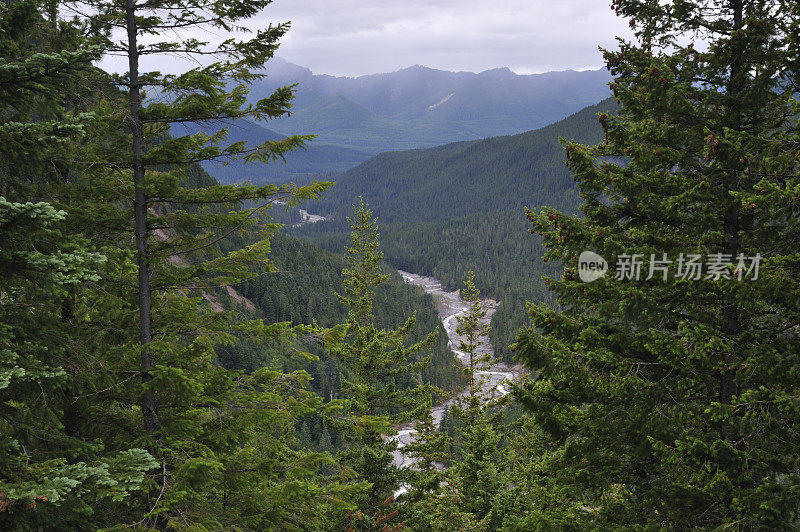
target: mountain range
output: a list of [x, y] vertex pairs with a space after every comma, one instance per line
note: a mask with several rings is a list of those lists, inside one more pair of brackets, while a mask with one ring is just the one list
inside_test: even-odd
[[[278, 87], [296, 85], [291, 116], [263, 123], [240, 120], [229, 124], [231, 141], [245, 140], [256, 143], [293, 134], [317, 134], [306, 150], [287, 154], [285, 163], [241, 165], [233, 164], [226, 166], [206, 164], [205, 168], [221, 181], [228, 183], [249, 180], [257, 183], [286, 181], [304, 175], [347, 170], [381, 152], [431, 147], [449, 143], [524, 132], [556, 122], [585, 107], [608, 97], [610, 76], [606, 70], [549, 72], [544, 74], [519, 75], [504, 67], [479, 73], [445, 71], [415, 66], [388, 73], [362, 76], [353, 78], [314, 74], [309, 69], [275, 58], [269, 64], [264, 78], [252, 84], [249, 97], [254, 101], [268, 95]], [[199, 126], [189, 124], [188, 133], [200, 130]], [[172, 134], [186, 134], [186, 128]]]
[[506, 68], [498, 68], [479, 73], [442, 71], [417, 65], [390, 73], [367, 75], [353, 78], [314, 74], [309, 70], [276, 58], [268, 64], [265, 78], [254, 84], [250, 94], [258, 98], [281, 86], [297, 83], [292, 116], [270, 122], [269, 127], [280, 133], [317, 133], [318, 142], [370, 150], [374, 152], [434, 146], [451, 142], [518, 133], [551, 124], [610, 95], [607, 84], [611, 79], [606, 70], [549, 72], [541, 74], [519, 75]]

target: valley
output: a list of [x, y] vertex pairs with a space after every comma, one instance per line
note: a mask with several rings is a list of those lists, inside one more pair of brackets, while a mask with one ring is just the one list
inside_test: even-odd
[[292, 531], [330, 532], [612, 530], [795, 530], [800, 528], [800, 268], [798, 79], [800, 75], [800, 15], [795, 2], [752, 0], [626, 0], [510, 3], [458, 2], [216, 1], [18, 0], [0, 8], [0, 530]]
[[[448, 346], [452, 351], [455, 358], [462, 364], [468, 364], [468, 355], [456, 348], [462, 338], [457, 332], [458, 320], [468, 309], [461, 299], [459, 290], [446, 291], [438, 279], [398, 270], [405, 282], [419, 287], [432, 296], [448, 339]], [[482, 395], [485, 403], [509, 393], [507, 384], [522, 375], [522, 369], [519, 365], [511, 367], [501, 361], [494, 360], [488, 369], [475, 372], [482, 383]], [[416, 430], [410, 424], [399, 428], [397, 435], [391, 438], [397, 442], [397, 449], [393, 453], [394, 464], [398, 467], [413, 467], [413, 460], [408, 458], [402, 451], [405, 446], [415, 440]], [[433, 407], [431, 412], [434, 423], [438, 428], [445, 413], [453, 403], [463, 397], [466, 392], [462, 392], [455, 397]], [[480, 300], [488, 312], [484, 323], [489, 323], [497, 308], [498, 303], [490, 298]], [[484, 336], [477, 353], [494, 355], [490, 339]], [[395, 492], [395, 497], [405, 493], [405, 488]]]
[[344, 173], [324, 176], [336, 183], [319, 202], [311, 203], [305, 208], [328, 219], [324, 223], [310, 224], [289, 230], [292, 234], [336, 253], [347, 244], [349, 228], [346, 220], [359, 196], [367, 201], [380, 221], [381, 245], [385, 261], [394, 267], [439, 279], [447, 291], [458, 290], [469, 270], [475, 272], [477, 286], [481, 293], [500, 302], [492, 321], [492, 346], [497, 356], [508, 364], [514, 363], [510, 345], [516, 341], [517, 331], [527, 323], [525, 302], [550, 302], [553, 298], [541, 277], [561, 275], [558, 265], [540, 260], [545, 250], [538, 235], [530, 235], [524, 208], [536, 211], [545, 206], [575, 213], [579, 202], [572, 177], [563, 162], [564, 153], [559, 137], [592, 144], [602, 140], [602, 131], [596, 115], [601, 112], [613, 113], [616, 107], [608, 98], [544, 128], [515, 135], [449, 144], [426, 149], [383, 153]]

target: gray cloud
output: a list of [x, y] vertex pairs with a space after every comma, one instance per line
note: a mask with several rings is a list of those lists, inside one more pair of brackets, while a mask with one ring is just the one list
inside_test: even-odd
[[553, 70], [598, 68], [604, 63], [597, 46], [614, 47], [616, 35], [630, 37], [626, 21], [616, 18], [606, 0], [410, 0], [402, 2], [387, 0], [277, 0], [263, 12], [264, 22], [292, 21], [292, 28], [282, 43], [279, 55], [291, 62], [306, 66], [316, 73], [355, 75], [390, 71], [416, 64], [448, 70], [478, 71], [506, 66], [520, 74]]
[[[351, 76], [392, 71], [417, 64], [445, 70], [475, 72], [506, 66], [520, 74], [569, 69], [595, 69], [604, 65], [598, 46], [614, 48], [616, 36], [631, 37], [626, 20], [618, 19], [610, 8], [608, 0], [378, 0], [275, 0], [261, 14], [247, 22], [252, 28], [290, 21], [291, 29], [282, 41], [278, 55], [289, 61], [309, 68], [316, 73]], [[179, 58], [149, 57], [143, 66], [168, 72], [179, 71], [196, 64]], [[227, 37], [215, 30], [181, 35], [214, 42]], [[110, 57], [101, 62], [105, 67], [117, 71], [125, 70], [125, 60]]]

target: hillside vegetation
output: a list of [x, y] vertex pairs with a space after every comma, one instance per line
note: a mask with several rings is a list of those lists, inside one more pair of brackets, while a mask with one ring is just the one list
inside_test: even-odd
[[341, 175], [328, 176], [337, 183], [313, 209], [329, 217], [330, 221], [300, 228], [294, 232], [330, 250], [341, 249], [347, 234], [346, 216], [359, 195], [369, 202], [382, 224], [383, 244], [386, 260], [395, 267], [440, 278], [450, 290], [459, 289], [468, 270], [476, 271], [476, 283], [482, 293], [503, 302], [493, 318], [493, 344], [498, 355], [510, 360], [512, 354], [508, 348], [525, 319], [524, 301], [547, 301], [550, 295], [541, 281], [541, 275], [555, 273], [554, 266], [541, 261], [544, 249], [538, 236], [529, 234], [524, 209], [548, 206], [574, 213], [579, 201], [572, 178], [564, 163], [560, 137], [592, 144], [603, 138], [596, 114], [616, 108], [612, 100], [604, 100], [550, 126], [521, 134], [453, 144], [428, 149], [384, 153]]

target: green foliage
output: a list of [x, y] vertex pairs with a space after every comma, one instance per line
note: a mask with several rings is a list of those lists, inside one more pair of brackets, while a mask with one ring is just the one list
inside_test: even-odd
[[[509, 449], [506, 441], [510, 433], [504, 425], [504, 412], [487, 395], [484, 379], [479, 373], [489, 368], [490, 354], [480, 352], [481, 339], [488, 334], [490, 326], [484, 323], [486, 313], [474, 284], [474, 275], [471, 271], [464, 281], [461, 297], [468, 309], [458, 317], [459, 351], [464, 361], [464, 369], [470, 386], [447, 406], [438, 431], [427, 423], [418, 424], [418, 441], [408, 446], [409, 455], [417, 458], [416, 471], [411, 476], [411, 489], [407, 498], [409, 520], [412, 526], [422, 529], [437, 530], [461, 529], [476, 530], [497, 529], [507, 515], [513, 513], [505, 496], [511, 482]], [[446, 471], [433, 466], [447, 467]]]
[[474, 283], [475, 273], [470, 271], [464, 281], [464, 285], [461, 291], [461, 299], [468, 307], [466, 314], [456, 317], [457, 323], [456, 332], [460, 337], [458, 349], [467, 356], [464, 370], [469, 381], [468, 400], [468, 406], [471, 416], [479, 407], [481, 402], [486, 399], [481, 392], [486, 379], [480, 376], [480, 372], [485, 371], [489, 369], [492, 356], [490, 352], [480, 353], [479, 349], [482, 343], [482, 338], [488, 336], [492, 326], [483, 323], [487, 315], [487, 311], [483, 306]]
[[[501, 434], [491, 423], [488, 409], [484, 408], [476, 412], [472, 409], [467, 410], [464, 431], [459, 437], [460, 457], [452, 463], [444, 482], [450, 482], [459, 487], [459, 504], [455, 505], [458, 513], [470, 518], [490, 524], [490, 529], [496, 529], [505, 515], [496, 509], [497, 501], [507, 488], [509, 481], [507, 472], [508, 462], [506, 449], [500, 446]], [[465, 414], [456, 409], [456, 415], [462, 416]]]
[[[338, 404], [326, 405], [308, 389], [309, 375], [300, 369], [286, 374], [262, 370], [246, 374], [219, 366], [216, 355], [220, 346], [284, 344], [289, 351], [310, 328], [295, 328], [286, 323], [273, 324], [222, 305], [214, 293], [251, 277], [254, 263], [269, 268], [269, 239], [276, 229], [265, 212], [278, 201], [291, 207], [318, 197], [330, 184], [221, 186], [192, 165], [204, 161], [275, 162], [310, 139], [309, 135], [262, 140], [255, 145], [227, 141], [228, 128], [173, 137], [168, 134], [175, 123], [277, 118], [288, 112], [293, 91], [284, 87], [257, 101], [247, 103], [247, 87], [273, 53], [287, 26], [279, 25], [257, 30], [251, 39], [228, 38], [213, 46], [166, 30], [170, 28], [231, 31], [269, 5], [267, 0], [206, 3], [179, 0], [153, 3], [90, 1], [68, 3], [77, 13], [95, 13], [86, 22], [92, 38], [107, 50], [127, 56], [129, 71], [119, 75], [97, 74], [97, 82], [118, 85], [124, 93], [109, 91], [96, 96], [95, 120], [77, 166], [75, 185], [60, 191], [65, 207], [72, 215], [75, 230], [85, 233], [110, 260], [100, 271], [103, 280], [76, 300], [74, 315], [86, 354], [80, 369], [80, 414], [75, 430], [85, 438], [102, 440], [110, 450], [134, 441], [150, 450], [161, 465], [149, 478], [149, 493], [131, 502], [122, 514], [98, 516], [98, 524], [133, 523], [162, 528], [274, 528], [293, 523], [299, 528], [323, 521], [327, 512], [344, 512], [352, 487], [341, 487], [337, 478], [316, 479], [317, 472], [331, 457], [301, 449], [294, 433], [298, 418], [332, 411]], [[215, 62], [174, 74], [139, 71], [142, 58], [167, 53], [215, 57]], [[259, 230], [261, 238], [234, 248], [220, 245], [227, 237]]]
[[467, 306], [466, 314], [457, 317], [458, 325], [456, 330], [460, 337], [459, 350], [465, 354], [465, 371], [471, 384], [464, 397], [457, 398], [449, 413], [455, 422], [454, 442], [457, 450], [457, 455], [452, 462], [445, 481], [459, 487], [458, 499], [449, 511], [462, 515], [461, 519], [478, 521], [474, 526], [479, 528], [491, 525], [494, 529], [501, 521], [504, 514], [494, 514], [495, 499], [506, 489], [509, 482], [507, 473], [508, 461], [506, 448], [500, 445], [502, 435], [492, 423], [497, 423], [497, 416], [492, 413], [494, 405], [485, 392], [485, 380], [479, 373], [488, 369], [491, 358], [490, 353], [480, 354], [481, 339], [489, 334], [490, 326], [481, 322], [487, 317], [474, 282], [474, 272], [468, 272], [461, 293], [462, 300]]
[[[606, 54], [621, 112], [608, 101], [544, 129], [526, 134], [377, 157], [345, 175], [322, 209], [334, 220], [297, 230], [330, 247], [347, 244], [342, 205], [363, 193], [386, 222], [382, 252], [376, 221], [363, 199], [355, 210], [344, 258], [274, 232], [292, 215], [269, 216], [276, 203], [292, 210], [327, 191], [331, 183], [222, 186], [198, 164], [277, 162], [311, 136], [236, 136], [213, 124], [279, 118], [288, 113], [294, 89], [284, 86], [255, 101], [248, 93], [288, 26], [277, 25], [212, 45], [167, 30], [179, 28], [232, 32], [269, 5], [269, 0], [119, 2], [102, 0], [69, 3], [84, 19], [59, 20], [57, 4], [19, 1], [0, 7], [0, 530], [133, 528], [212, 530], [397, 530], [407, 525], [422, 530], [793, 528], [798, 524], [798, 334], [800, 290], [797, 78], [800, 22], [794, 4], [749, 0], [615, 1], [615, 10], [631, 19], [638, 41]], [[613, 260], [624, 253], [764, 256], [759, 279], [738, 281], [735, 267], [695, 281], [656, 278], [637, 282], [607, 276], [590, 284], [579, 282], [574, 261], [587, 248]], [[458, 319], [470, 388], [445, 411], [438, 431], [431, 407], [460, 383], [430, 297], [403, 283], [382, 259], [396, 267], [436, 276], [453, 290], [466, 275], [462, 297], [470, 309]], [[492, 335], [497, 352], [507, 359], [510, 330], [526, 317], [507, 318], [526, 298], [537, 301], [514, 349], [532, 372], [514, 391], [521, 404], [486, 401], [479, 380], [488, 361], [477, 341], [488, 331], [479, 292], [503, 300]], [[176, 74], [138, 71], [140, 58], [164, 53], [215, 56], [217, 61]], [[129, 72], [110, 76], [90, 66], [101, 51], [121, 53], [129, 58]], [[414, 425], [417, 439], [402, 450], [414, 467], [402, 470], [393, 464], [397, 431]], [[314, 106], [322, 118], [345, 120], [351, 102], [341, 98]], [[541, 238], [522, 239], [521, 208], [551, 205], [529, 218]], [[537, 278], [557, 271], [564, 264], [563, 277], [546, 281], [557, 297], [557, 309]], [[579, 188], [577, 195], [561, 162], [560, 135]], [[706, 51], [684, 43], [690, 31], [709, 45]], [[599, 130], [589, 125], [599, 110], [604, 142]], [[388, 125], [364, 112], [367, 125]], [[580, 197], [584, 217], [574, 215]]]
[[[565, 143], [568, 164], [579, 183], [585, 218], [547, 210], [529, 215], [535, 231], [542, 233], [549, 249], [546, 258], [564, 263], [563, 277], [549, 281], [561, 307], [531, 306], [533, 326], [520, 334], [518, 355], [537, 375], [517, 390], [518, 397], [531, 412], [539, 430], [537, 445], [543, 452], [533, 466], [540, 472], [528, 488], [540, 525], [608, 528], [794, 529], [798, 523], [797, 452], [798, 299], [797, 213], [797, 134], [796, 69], [798, 17], [792, 4], [754, 1], [685, 1], [669, 3], [620, 0], [613, 4], [619, 13], [629, 17], [639, 39], [605, 55], [616, 80], [612, 88], [621, 105], [620, 116], [600, 114], [608, 140], [596, 147]], [[613, 265], [622, 253], [671, 258], [668, 278], [629, 280], [611, 274], [589, 284], [578, 281], [576, 262], [582, 250], [595, 250]], [[675, 277], [679, 254], [701, 254], [703, 263], [719, 253], [734, 263], [718, 276], [704, 274], [697, 281]], [[763, 255], [759, 278], [738, 280], [738, 256], [751, 257]], [[696, 47], [683, 37], [695, 31], [708, 47]]]
[[[299, 418], [332, 414], [340, 404], [326, 404], [309, 389], [309, 375], [304, 371], [242, 373], [217, 364], [219, 346], [282, 344], [288, 352], [313, 328], [270, 323], [220, 304], [214, 292], [251, 277], [254, 262], [269, 269], [269, 237], [276, 228], [263, 214], [276, 201], [292, 206], [317, 197], [330, 185], [222, 186], [192, 163], [203, 160], [274, 161], [309, 138], [291, 137], [248, 147], [241, 143], [224, 145], [226, 132], [169, 137], [170, 122], [278, 117], [287, 111], [292, 92], [286, 88], [256, 103], [245, 104], [246, 82], [271, 53], [286, 26], [259, 31], [253, 41], [225, 41], [215, 50], [224, 60], [174, 76], [138, 72], [139, 55], [179, 50], [203, 54], [205, 44], [190, 40], [180, 43], [152, 40], [140, 48], [137, 40], [164, 25], [227, 27], [256, 13], [269, 2], [233, 2], [211, 6], [182, 2], [150, 4], [72, 3], [79, 13], [94, 13], [82, 27], [101, 48], [131, 55], [131, 71], [112, 77], [88, 66], [99, 48], [79, 39], [76, 23], [42, 22], [36, 10], [25, 15], [54, 53], [27, 59], [13, 46], [24, 41], [18, 31], [8, 46], [20, 67], [5, 62], [4, 79], [25, 74], [18, 87], [5, 83], [4, 118], [31, 117], [33, 126], [6, 128], [18, 143], [9, 143], [0, 168], [10, 202], [3, 201], [2, 271], [15, 287], [3, 290], [3, 369], [10, 382], [2, 391], [10, 412], [1, 432], [9, 470], [3, 470], [6, 529], [55, 518], [70, 528], [97, 528], [124, 524], [171, 528], [313, 528], [353, 507], [349, 501], [359, 486], [343, 483], [329, 455], [302, 449], [293, 434]], [[85, 135], [73, 141], [46, 135], [50, 114], [66, 123], [74, 116], [84, 122], [61, 133]], [[260, 231], [263, 238], [230, 248], [221, 245], [230, 235]], [[16, 513], [17, 506], [39, 501], [33, 516]], [[140, 89], [157, 85], [161, 98], [148, 100]], [[62, 85], [63, 93], [42, 84], [46, 73]], [[116, 29], [127, 28], [129, 40], [115, 43]], [[28, 199], [45, 196], [62, 212]], [[50, 485], [63, 475], [68, 489]], [[107, 87], [115, 83], [127, 89], [125, 95]], [[21, 153], [30, 161], [26, 167], [16, 163]], [[130, 447], [147, 448], [136, 456]]]
[[525, 324], [525, 301], [552, 301], [552, 296], [540, 280], [542, 276], [556, 274], [557, 268], [540, 260], [545, 251], [539, 238], [524, 238], [528, 231], [523, 207], [550, 206], [577, 213], [578, 198], [572, 178], [563, 164], [563, 151], [558, 141], [559, 136], [590, 143], [597, 142], [603, 137], [595, 113], [614, 108], [615, 104], [607, 100], [553, 125], [523, 134], [449, 145], [423, 150], [385, 153], [340, 176], [330, 176], [338, 182], [314, 211], [332, 216], [333, 221], [308, 225], [297, 229], [296, 233], [330, 250], [340, 249], [346, 242], [345, 206], [350, 205], [356, 195], [363, 194], [383, 221], [383, 249], [387, 262], [400, 269], [431, 276], [441, 280], [448, 290], [457, 290], [470, 269], [476, 273], [475, 284], [482, 294], [501, 302], [492, 322], [492, 344], [497, 356], [510, 363], [514, 357], [508, 346], [514, 342], [517, 330]]
[[69, 371], [74, 362], [66, 338], [69, 334], [69, 297], [84, 284], [100, 280], [96, 269], [107, 260], [81, 236], [69, 234], [66, 213], [43, 201], [26, 201], [25, 192], [38, 182], [48, 182], [60, 169], [50, 158], [84, 133], [89, 114], [65, 110], [64, 88], [91, 69], [89, 62], [97, 56], [96, 48], [82, 46], [74, 24], [46, 27], [34, 2], [18, 2], [0, 7], [0, 100], [2, 107], [0, 131], [0, 187], [12, 200], [0, 196], [0, 405], [0, 528], [7, 530], [34, 530], [60, 523], [65, 527], [82, 528], [89, 522], [93, 507], [104, 505], [116, 508], [142, 487], [145, 472], [157, 465], [152, 456], [130, 440], [122, 447], [108, 451], [98, 442], [87, 441], [74, 434], [65, 422], [73, 402], [74, 375]]
[[105, 261], [105, 257], [97, 253], [88, 252], [85, 248], [85, 243], [76, 238], [65, 237], [58, 227], [65, 216], [64, 211], [58, 211], [49, 203], [12, 203], [0, 197], [0, 228], [4, 245], [0, 252], [0, 276], [3, 280], [3, 292], [12, 297], [27, 283], [31, 283], [31, 288], [42, 290], [43, 295], [50, 291], [52, 295], [63, 295], [62, 287], [100, 279], [95, 270], [97, 264]]
[[[412, 315], [396, 330], [377, 328], [373, 314], [375, 290], [389, 277], [380, 270], [381, 253], [377, 225], [365, 203], [361, 200], [352, 220], [351, 244], [346, 250], [347, 267], [343, 270], [345, 293], [338, 296], [349, 312], [341, 338], [329, 342], [328, 349], [348, 369], [342, 388], [346, 395], [346, 418], [340, 426], [347, 444], [339, 456], [371, 486], [360, 502], [363, 520], [357, 519], [351, 524], [361, 529], [370, 529], [389, 522], [389, 516], [395, 511], [390, 503], [394, 492], [399, 486], [400, 472], [393, 462], [392, 453], [398, 445], [390, 436], [396, 433], [395, 426], [422, 418], [428, 413], [434, 388], [421, 382], [421, 372], [429, 363], [430, 357], [419, 358], [418, 353], [429, 348], [436, 336], [435, 330], [421, 341], [409, 345], [406, 340], [416, 321]], [[398, 377], [412, 377], [417, 385], [403, 390], [397, 384]]]
[[42, 19], [38, 2], [26, 0], [4, 4], [0, 9], [0, 98], [2, 109], [0, 124], [0, 194], [6, 198], [35, 182], [62, 176], [64, 165], [53, 160], [53, 156], [64, 151], [70, 140], [83, 134], [87, 123], [93, 116], [89, 113], [85, 113], [68, 104], [69, 90], [92, 69], [91, 62], [99, 57], [99, 48], [86, 43], [80, 33], [80, 29], [75, 23], [63, 23], [52, 28]]
[[149, 454], [142, 449], [129, 449], [94, 459], [93, 463], [68, 460], [79, 454], [97, 455], [82, 442], [65, 432], [60, 420], [69, 400], [64, 394], [72, 379], [63, 368], [64, 350], [58, 339], [67, 333], [66, 324], [59, 318], [61, 302], [73, 285], [97, 280], [96, 266], [106, 260], [104, 256], [86, 251], [83, 240], [62, 235], [64, 214], [46, 203], [12, 203], [0, 197], [0, 240], [4, 243], [0, 256], [0, 396], [4, 409], [0, 427], [0, 524], [5, 529], [42, 526], [54, 519], [77, 524], [93, 504], [103, 499], [122, 501], [131, 492], [141, 488], [145, 472], [158, 465]]
[[475, 515], [467, 511], [463, 510], [465, 497], [462, 487], [459, 483], [459, 478], [454, 475], [446, 475], [445, 480], [440, 493], [434, 496], [429, 496], [421, 500], [418, 504], [422, 518], [421, 522], [417, 525], [419, 529], [431, 530], [439, 532], [444, 532], [453, 530], [478, 532], [488, 530], [488, 524], [489, 518], [477, 519]]

